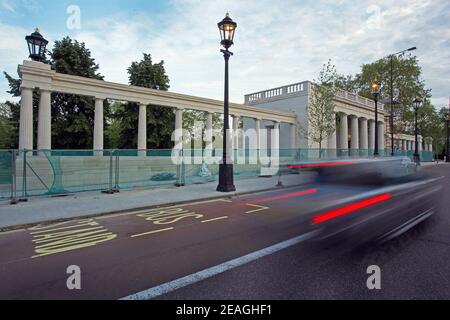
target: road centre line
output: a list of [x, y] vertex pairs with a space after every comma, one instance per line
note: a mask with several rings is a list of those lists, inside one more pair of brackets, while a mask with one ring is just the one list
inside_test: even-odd
[[263, 211], [271, 209], [269, 207], [261, 206], [262, 205], [250, 204], [246, 204], [246, 205], [251, 207], [258, 208], [258, 209], [253, 210], [245, 212], [246, 214], [250, 214]]
[[149, 300], [204, 280], [214, 276], [236, 268], [277, 252], [301, 243], [309, 239], [314, 236], [315, 232], [310, 232], [266, 248], [235, 259], [198, 272], [148, 289], [122, 298], [119, 300]]
[[230, 218], [227, 216], [223, 216], [225, 217], [220, 217], [212, 219], [201, 221], [201, 223], [206, 223], [213, 222], [226, 219]]
[[162, 229], [148, 232], [134, 235], [131, 235], [131, 238], [135, 238], [144, 236], [153, 234], [160, 233], [168, 231], [174, 230], [174, 227], [172, 227], [170, 228]]

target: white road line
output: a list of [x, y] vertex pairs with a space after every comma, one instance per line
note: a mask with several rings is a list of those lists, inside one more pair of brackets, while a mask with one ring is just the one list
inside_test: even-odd
[[196, 283], [224, 272], [233, 269], [282, 250], [310, 239], [316, 232], [311, 232], [306, 234], [305, 234], [277, 244], [224, 263], [201, 271], [157, 286], [128, 296], [120, 299], [121, 300], [149, 300], [187, 286]]

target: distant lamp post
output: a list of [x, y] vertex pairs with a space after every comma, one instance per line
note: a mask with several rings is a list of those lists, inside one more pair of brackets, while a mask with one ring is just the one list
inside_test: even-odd
[[229, 123], [229, 71], [228, 73], [229, 58], [234, 54], [228, 50], [234, 43], [233, 41], [235, 32], [237, 25], [230, 17], [227, 12], [226, 16], [218, 25], [221, 37], [221, 44], [225, 49], [220, 51], [223, 53], [225, 61], [225, 73], [224, 96], [224, 121], [223, 144], [223, 157], [221, 165], [220, 163], [219, 176], [219, 184], [216, 191], [223, 192], [231, 192], [236, 191], [234, 184], [233, 164], [229, 160], [227, 145], [228, 133], [230, 128]]
[[46, 48], [48, 42], [40, 33], [38, 28], [36, 28], [34, 32], [30, 35], [26, 36], [25, 39], [27, 41], [29, 53], [31, 54], [29, 56], [33, 61], [37, 61], [41, 62], [45, 61], [46, 57], [45, 58]]
[[374, 152], [374, 156], [377, 157], [379, 156], [379, 145], [378, 136], [379, 138], [378, 129], [378, 102], [381, 91], [381, 85], [380, 83], [376, 81], [372, 81], [371, 86], [371, 91], [373, 95], [375, 103], [375, 141]]
[[449, 163], [450, 163], [450, 105], [446, 112], [445, 111], [446, 128], [447, 132], [446, 137], [446, 162]]
[[419, 165], [420, 165], [419, 142], [418, 139], [419, 132], [418, 125], [418, 112], [423, 103], [423, 102], [420, 98], [416, 98], [413, 102], [413, 104], [415, 115], [415, 145], [414, 162]]
[[394, 56], [396, 56], [404, 53], [408, 51], [413, 51], [417, 49], [416, 47], [411, 47], [411, 48], [404, 50], [400, 51], [389, 56], [390, 60], [390, 80], [391, 84], [390, 89], [390, 116], [391, 138], [391, 156], [395, 156], [394, 143], [394, 91], [394, 78], [393, 74], [394, 64], [393, 60]]

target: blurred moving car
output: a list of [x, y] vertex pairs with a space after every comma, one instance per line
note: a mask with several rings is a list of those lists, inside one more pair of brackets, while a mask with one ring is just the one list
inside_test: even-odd
[[299, 163], [287, 166], [286, 169], [295, 170], [306, 168], [317, 171], [316, 186], [322, 190], [330, 190], [329, 195], [321, 196], [321, 203], [315, 208], [308, 207], [307, 214], [311, 229], [317, 232], [315, 239], [325, 243], [334, 243], [346, 244], [354, 246], [373, 241], [387, 241], [405, 232], [434, 214], [436, 210], [436, 199], [442, 189], [439, 179], [427, 178], [409, 158], [379, 158], [381, 159], [350, 160], [330, 162], [308, 163]]

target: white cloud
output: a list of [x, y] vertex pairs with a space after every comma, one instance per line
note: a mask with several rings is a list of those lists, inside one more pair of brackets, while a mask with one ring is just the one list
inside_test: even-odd
[[[217, 23], [228, 10], [238, 24], [235, 45], [232, 49], [235, 53], [230, 62], [230, 94], [233, 101], [242, 102], [244, 94], [264, 89], [315, 78], [322, 64], [332, 57], [340, 73], [354, 73], [359, 71], [361, 64], [376, 60], [393, 52], [413, 46], [418, 46], [417, 52], [427, 86], [433, 89], [434, 101], [440, 104], [449, 94], [450, 36], [450, 4], [445, 0], [438, 1], [420, 0], [387, 0], [379, 3], [379, 11], [367, 10], [374, 2], [335, 1], [319, 0], [307, 3], [290, 0], [229, 1], [171, 0], [171, 11], [166, 13], [146, 12], [132, 15], [126, 12], [109, 17], [99, 17], [94, 21], [83, 20], [82, 29], [74, 34], [78, 40], [86, 42], [107, 80], [124, 83], [128, 82], [126, 70], [131, 63], [141, 58], [143, 52], [151, 53], [155, 62], [164, 59], [171, 82], [171, 91], [219, 99], [223, 98], [223, 60], [221, 56]], [[13, 59], [6, 63], [13, 69], [18, 62]], [[373, 21], [380, 23], [380, 28], [373, 28]], [[22, 42], [24, 32], [16, 37]], [[24, 54], [22, 49], [15, 52], [20, 56]], [[0, 51], [0, 59], [5, 55], [4, 50]], [[379, 14], [374, 20], [373, 13]]]
[[13, 13], [16, 13], [15, 7], [8, 1], [10, 0], [2, 0], [1, 4], [3, 8]]

